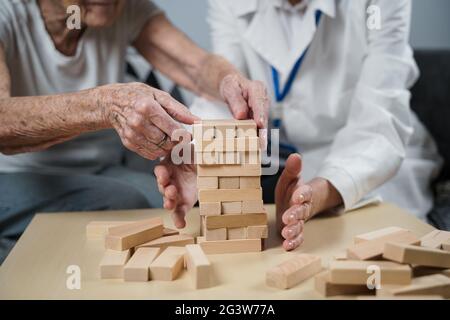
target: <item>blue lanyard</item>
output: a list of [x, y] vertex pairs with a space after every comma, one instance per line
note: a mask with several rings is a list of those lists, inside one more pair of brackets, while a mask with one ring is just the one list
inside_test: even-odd
[[[280, 92], [280, 86], [279, 75], [276, 69], [271, 65], [274, 89], [276, 101], [277, 103], [281, 103], [289, 93], [300, 68], [307, 53], [309, 48], [309, 45], [304, 52], [297, 61], [294, 66], [288, 78], [284, 89]], [[315, 17], [317, 27], [320, 21], [322, 13], [321, 11], [316, 11]]]

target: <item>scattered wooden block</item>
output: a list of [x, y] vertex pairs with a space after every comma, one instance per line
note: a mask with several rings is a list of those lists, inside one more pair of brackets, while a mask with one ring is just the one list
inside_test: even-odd
[[227, 239], [230, 240], [243, 239], [247, 239], [246, 228], [244, 227], [240, 227], [242, 228], [227, 228]]
[[124, 267], [129, 259], [131, 255], [130, 250], [120, 251], [110, 250], [106, 250], [106, 251], [100, 263], [100, 279], [122, 279], [124, 275]]
[[446, 251], [450, 251], [450, 239], [446, 240], [446, 241], [442, 243], [442, 249]]
[[258, 225], [256, 226], [248, 226], [246, 229], [246, 235], [247, 239], [259, 239], [268, 238], [268, 226], [266, 225]]
[[186, 252], [185, 247], [168, 247], [151, 263], [150, 268], [150, 275], [153, 280], [157, 280], [170, 281], [174, 280], [180, 273], [184, 266], [184, 256]]
[[370, 290], [366, 284], [362, 285], [335, 284], [330, 282], [330, 275], [329, 271], [325, 271], [315, 276], [314, 281], [315, 279], [315, 290], [323, 296], [325, 297], [329, 297], [343, 295], [356, 295], [371, 294], [375, 294], [376, 290]]
[[267, 213], [255, 213], [257, 214], [233, 215], [207, 216], [205, 220], [206, 222], [206, 227], [208, 230], [222, 228], [234, 228], [261, 225], [267, 224]]
[[436, 274], [442, 274], [447, 276], [450, 277], [450, 269], [445, 269], [441, 268], [424, 266], [416, 265], [411, 265], [411, 266], [413, 273], [413, 277], [419, 277]]
[[167, 236], [176, 235], [180, 233], [178, 232], [180, 231], [176, 230], [170, 228], [164, 227], [163, 231], [163, 235], [164, 237]]
[[231, 214], [241, 214], [242, 212], [242, 202], [240, 201], [235, 201], [231, 202], [222, 202], [221, 205], [221, 213], [226, 215]]
[[190, 235], [183, 234], [179, 234], [177, 235], [167, 236], [156, 239], [153, 240], [142, 244], [137, 246], [136, 248], [159, 248], [162, 250], [170, 246], [173, 247], [183, 247], [187, 245], [188, 244], [193, 244], [195, 243], [195, 239]]
[[436, 295], [441, 296], [446, 299], [450, 299], [450, 278], [447, 277], [441, 274], [437, 274], [433, 275], [425, 276], [412, 279], [411, 285], [401, 287], [397, 286], [387, 287], [382, 288], [381, 290], [377, 290], [377, 296], [406, 296], [429, 295]]
[[87, 224], [86, 229], [86, 235], [87, 239], [104, 239], [104, 238], [107, 234], [110, 227], [112, 227], [122, 225], [129, 223], [131, 222], [129, 221], [92, 221]]
[[243, 164], [229, 165], [197, 165], [197, 172], [198, 176], [211, 176], [222, 177], [233, 176], [231, 177], [240, 176], [261, 176], [261, 164], [247, 164]]
[[207, 241], [202, 237], [198, 237], [197, 242], [202, 248], [206, 254], [216, 254], [235, 253], [239, 253], [260, 252], [262, 248], [261, 245], [261, 240], [257, 239], [228, 240], [222, 241]]
[[186, 253], [185, 258], [187, 269], [191, 276], [195, 289], [207, 288], [211, 286], [212, 270], [211, 264], [202, 249], [200, 245], [196, 244], [186, 245]]
[[265, 212], [264, 206], [263, 204], [263, 200], [259, 199], [257, 200], [252, 200], [242, 201], [242, 212], [243, 214], [254, 213], [260, 213]]
[[197, 177], [197, 188], [200, 189], [218, 189], [219, 184], [218, 183], [218, 177]]
[[396, 243], [386, 243], [384, 249], [383, 258], [401, 263], [415, 264], [425, 266], [445, 268], [450, 268], [450, 252], [446, 252], [442, 250], [430, 248], [408, 245]]
[[450, 231], [435, 230], [422, 237], [421, 240], [421, 245], [422, 247], [426, 247], [438, 249], [441, 248], [442, 243], [450, 239]]
[[126, 264], [124, 268], [124, 281], [128, 281], [145, 282], [149, 280], [149, 269], [151, 264], [159, 254], [161, 250], [160, 248], [138, 248], [133, 255]]
[[[219, 189], [239, 189], [239, 177], [219, 177]], [[203, 188], [198, 188], [201, 189]]]
[[199, 190], [198, 194], [200, 202], [229, 202], [240, 201], [255, 200], [262, 199], [262, 189], [249, 189], [244, 192], [239, 189], [228, 189], [220, 190], [222, 189], [215, 190], [211, 190], [205, 189], [203, 190]]
[[381, 284], [408, 284], [411, 282], [412, 274], [411, 268], [407, 265], [401, 265], [396, 263], [385, 261], [361, 261], [349, 260], [345, 261], [330, 261], [330, 282], [336, 284], [346, 284], [365, 285], [371, 273], [367, 273], [371, 266], [377, 266], [380, 270], [380, 276]]
[[240, 189], [257, 189], [261, 188], [261, 180], [259, 176], [255, 177], [240, 177], [240, 181], [239, 183]]
[[405, 232], [409, 230], [407, 230], [403, 228], [392, 226], [394, 227], [388, 227], [377, 230], [370, 232], [358, 235], [354, 237], [354, 244], [355, 244], [371, 240], [379, 239], [381, 237], [388, 235], [396, 234]]
[[362, 260], [372, 260], [381, 257], [383, 252], [385, 243], [389, 242], [393, 242], [409, 244], [420, 244], [420, 240], [411, 232], [407, 230], [408, 231], [382, 236], [376, 239], [358, 243], [353, 245], [347, 249], [347, 256], [349, 259]]
[[221, 202], [217, 201], [218, 202], [200, 202], [199, 205], [200, 215], [203, 216], [216, 215], [220, 215], [221, 213]]
[[163, 236], [163, 223], [161, 217], [138, 221], [123, 225], [112, 227], [109, 230], [108, 234], [105, 239], [105, 246], [107, 249], [118, 250], [126, 250], [141, 244]]
[[322, 267], [320, 257], [307, 254], [298, 254], [298, 255], [290, 259], [267, 271], [266, 276], [266, 284], [269, 286], [281, 289], [289, 289], [317, 273], [321, 271]]
[[344, 260], [347, 260], [347, 254], [344, 250], [343, 252], [340, 252], [334, 255], [333, 258], [335, 260], [339, 260], [337, 261], [342, 260], [340, 261]]

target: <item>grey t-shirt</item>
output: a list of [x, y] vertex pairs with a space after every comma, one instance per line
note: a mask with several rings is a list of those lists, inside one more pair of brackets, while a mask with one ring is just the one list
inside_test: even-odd
[[[111, 83], [124, 82], [126, 49], [136, 38], [150, 17], [161, 12], [150, 0], [127, 0], [122, 14], [111, 27], [98, 29], [87, 29], [81, 38], [75, 55], [70, 57], [64, 55], [57, 51], [46, 29], [36, 0], [5, 0], [0, 3], [0, 41], [5, 51], [6, 61], [11, 77], [11, 96], [36, 96], [79, 91]], [[44, 151], [7, 156], [0, 154], [0, 172], [40, 172], [85, 173], [93, 172], [102, 167], [117, 163], [121, 160], [123, 149], [116, 133], [110, 129], [98, 132], [85, 134], [73, 140], [52, 147]]]

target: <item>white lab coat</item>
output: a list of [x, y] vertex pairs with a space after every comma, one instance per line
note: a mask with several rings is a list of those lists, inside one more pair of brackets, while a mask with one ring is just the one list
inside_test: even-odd
[[[324, 13], [316, 32], [313, 11], [308, 9], [305, 19], [310, 19], [309, 30], [305, 30], [305, 36], [314, 35], [309, 49], [289, 95], [284, 101], [282, 117], [288, 140], [300, 150], [304, 163], [302, 176], [307, 180], [316, 177], [326, 178], [334, 185], [343, 197], [345, 209], [350, 209], [366, 198], [381, 196], [385, 201], [394, 202], [422, 219], [432, 206], [432, 195], [429, 185], [431, 180], [439, 171], [440, 159], [434, 143], [427, 132], [409, 108], [410, 88], [419, 76], [408, 41], [410, 25], [411, 2], [407, 0], [311, 0], [309, 8], [320, 9]], [[250, 78], [266, 83], [270, 96], [274, 97], [270, 66], [274, 66], [285, 80], [304, 48], [303, 41], [298, 41], [299, 45], [289, 48], [278, 16], [271, 0], [210, 0], [209, 15], [214, 51], [225, 57]], [[231, 117], [227, 107], [198, 98], [190, 109], [203, 118]], [[377, 5], [381, 10], [381, 30], [371, 30], [366, 27], [367, 9], [371, 5]]]

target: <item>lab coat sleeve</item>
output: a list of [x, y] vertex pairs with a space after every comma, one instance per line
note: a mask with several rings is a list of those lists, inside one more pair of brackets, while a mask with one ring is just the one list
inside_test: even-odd
[[345, 209], [350, 209], [368, 193], [384, 183], [394, 176], [399, 169], [405, 156], [406, 146], [413, 130], [409, 103], [410, 93], [408, 89], [416, 80], [418, 76], [418, 71], [412, 55], [412, 51], [408, 43], [410, 25], [411, 5], [411, 0], [373, 0], [367, 2], [369, 6], [378, 6], [381, 11], [381, 30], [367, 30], [367, 39], [368, 51], [363, 63], [363, 68], [352, 99], [349, 116], [346, 124], [337, 134], [329, 152], [317, 175], [330, 181], [340, 193], [344, 202]]
[[[247, 76], [247, 70], [245, 61], [239, 41], [240, 37], [236, 27], [236, 18], [232, 11], [230, 4], [222, 0], [208, 0], [208, 15], [207, 20], [210, 27], [213, 50], [213, 52], [225, 58], [241, 72]], [[233, 118], [227, 106], [221, 102], [207, 100], [201, 97], [196, 97], [190, 107], [191, 112], [204, 119]]]

